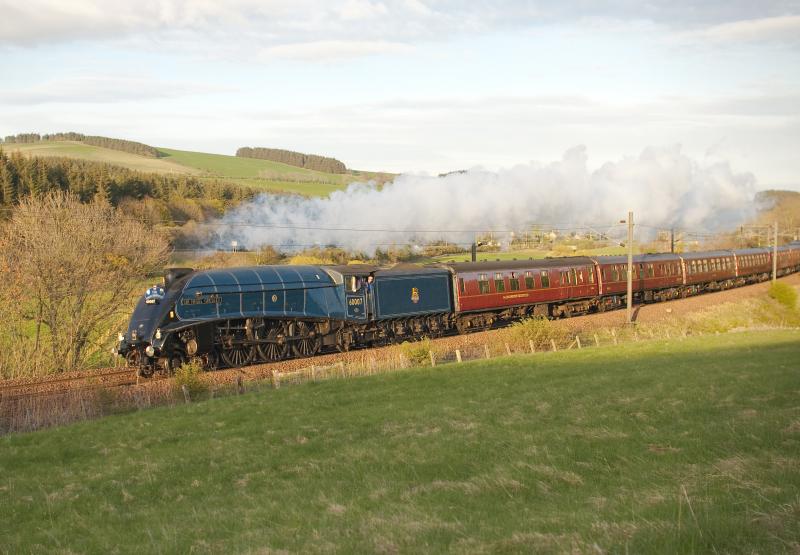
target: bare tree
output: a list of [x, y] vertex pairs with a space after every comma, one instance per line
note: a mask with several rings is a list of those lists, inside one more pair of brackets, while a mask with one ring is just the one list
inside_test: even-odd
[[53, 370], [67, 370], [82, 366], [92, 343], [109, 338], [108, 326], [114, 317], [130, 309], [131, 297], [146, 276], [164, 265], [167, 259], [168, 246], [165, 240], [139, 222], [127, 217], [103, 200], [84, 205], [75, 197], [60, 192], [22, 199], [0, 238], [0, 266], [6, 271], [18, 298], [14, 309], [24, 312], [36, 321], [36, 330], [33, 338], [26, 338], [34, 343], [34, 350], [49, 349]]

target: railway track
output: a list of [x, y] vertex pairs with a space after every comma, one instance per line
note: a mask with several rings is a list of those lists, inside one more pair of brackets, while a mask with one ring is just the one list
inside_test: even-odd
[[0, 383], [0, 401], [48, 395], [60, 394], [70, 391], [82, 390], [103, 389], [137, 384], [136, 371], [130, 368], [123, 369], [105, 369], [94, 373], [32, 381], [23, 381], [11, 383]]

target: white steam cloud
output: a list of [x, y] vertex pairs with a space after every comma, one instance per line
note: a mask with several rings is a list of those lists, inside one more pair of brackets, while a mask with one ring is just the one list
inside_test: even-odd
[[403, 175], [381, 188], [371, 184], [354, 184], [323, 199], [263, 195], [232, 210], [218, 223], [218, 245], [227, 246], [234, 240], [250, 249], [269, 244], [283, 248], [333, 245], [371, 254], [377, 248], [444, 239], [456, 243], [471, 244], [477, 231], [504, 230], [525, 231], [532, 223], [556, 227], [611, 226], [626, 218], [628, 209], [634, 210], [636, 223], [643, 225], [637, 236], [644, 239], [655, 227], [713, 231], [728, 229], [746, 220], [754, 211], [755, 180], [751, 173], [735, 174], [726, 162], [702, 164], [684, 155], [678, 146], [662, 148], [648, 147], [639, 156], [606, 163], [592, 172], [588, 167], [585, 147], [575, 147], [566, 152], [561, 161], [544, 164], [533, 162], [494, 172], [474, 170], [437, 177]]

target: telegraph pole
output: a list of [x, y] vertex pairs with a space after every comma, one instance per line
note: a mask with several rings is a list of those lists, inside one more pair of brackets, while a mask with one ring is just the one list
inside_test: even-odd
[[632, 310], [633, 288], [632, 286], [633, 274], [633, 212], [629, 210], [628, 217], [628, 253], [627, 276], [627, 323], [632, 324]]
[[674, 228], [671, 228], [670, 233], [670, 252], [674, 254], [675, 250], [675, 241]]
[[777, 279], [777, 257], [778, 235], [778, 224], [775, 220], [773, 231], [773, 269], [772, 282], [775, 283]]

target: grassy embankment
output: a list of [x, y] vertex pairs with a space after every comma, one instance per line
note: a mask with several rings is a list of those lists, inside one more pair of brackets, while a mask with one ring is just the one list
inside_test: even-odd
[[193, 175], [202, 179], [217, 179], [270, 191], [301, 194], [311, 196], [323, 196], [344, 188], [352, 182], [373, 180], [384, 181], [389, 175], [371, 172], [350, 171], [344, 174], [334, 174], [305, 169], [270, 161], [163, 148], [158, 149], [165, 155], [157, 159], [76, 142], [62, 141], [45, 141], [40, 143], [20, 144], [9, 143], [0, 145], [5, 152], [19, 151], [29, 156], [57, 156], [109, 163], [144, 172]]
[[0, 440], [0, 545], [9, 552], [271, 551], [414, 552], [428, 551], [517, 552], [792, 552], [800, 546], [800, 370], [800, 337], [796, 331], [755, 332], [506, 358], [350, 380], [338, 380], [119, 416]]

